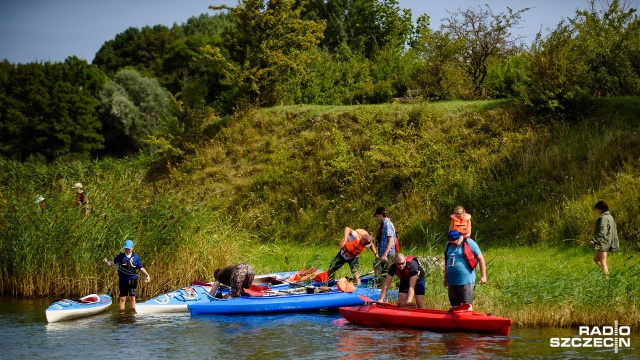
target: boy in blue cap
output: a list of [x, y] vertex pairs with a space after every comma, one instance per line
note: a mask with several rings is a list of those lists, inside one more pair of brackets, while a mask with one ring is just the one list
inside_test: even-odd
[[150, 276], [142, 264], [137, 254], [133, 254], [132, 250], [134, 245], [133, 240], [126, 240], [124, 244], [124, 252], [117, 255], [112, 262], [108, 261], [106, 258], [102, 261], [108, 266], [117, 266], [119, 278], [119, 304], [120, 310], [124, 310], [127, 296], [130, 298], [130, 308], [135, 309], [136, 302], [137, 278], [136, 270], [139, 269], [146, 277], [146, 282], [150, 282]]

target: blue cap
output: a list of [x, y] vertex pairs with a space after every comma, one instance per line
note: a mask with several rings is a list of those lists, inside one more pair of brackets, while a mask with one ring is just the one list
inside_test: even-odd
[[459, 239], [461, 235], [459, 231], [455, 230], [452, 230], [448, 232], [448, 238], [453, 240], [457, 240]]
[[132, 249], [134, 245], [133, 241], [131, 240], [126, 240], [124, 244], [124, 249]]

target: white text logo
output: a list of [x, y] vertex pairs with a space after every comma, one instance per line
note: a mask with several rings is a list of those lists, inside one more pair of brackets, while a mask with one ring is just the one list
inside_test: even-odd
[[631, 347], [630, 335], [631, 331], [629, 326], [619, 326], [617, 319], [612, 326], [603, 326], [599, 327], [579, 326], [579, 337], [557, 338], [550, 338], [550, 346], [556, 348], [574, 348], [578, 347], [589, 348], [614, 348], [615, 353], [618, 353], [618, 347]]

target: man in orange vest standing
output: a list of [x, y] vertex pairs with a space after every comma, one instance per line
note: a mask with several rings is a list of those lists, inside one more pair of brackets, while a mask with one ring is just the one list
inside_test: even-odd
[[340, 245], [340, 250], [331, 262], [330, 268], [327, 272], [329, 280], [335, 280], [334, 273], [340, 269], [345, 263], [349, 264], [353, 276], [356, 284], [360, 285], [361, 281], [359, 275], [359, 256], [367, 247], [371, 250], [375, 256], [376, 252], [372, 244], [372, 235], [365, 230], [361, 229], [354, 230], [348, 227], [345, 227], [344, 232], [344, 237]]
[[476, 280], [476, 268], [479, 263], [481, 272], [480, 284], [486, 283], [486, 266], [485, 261], [478, 245], [474, 240], [466, 238], [457, 230], [452, 230], [448, 232], [448, 242], [445, 247], [444, 254], [446, 263], [444, 269], [444, 274], [443, 285], [448, 288], [448, 295], [451, 306], [455, 307], [463, 304], [467, 304], [468, 310], [472, 309], [473, 296]]

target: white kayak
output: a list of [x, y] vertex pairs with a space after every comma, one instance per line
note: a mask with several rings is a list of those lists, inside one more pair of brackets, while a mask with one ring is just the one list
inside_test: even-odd
[[78, 301], [66, 299], [55, 301], [46, 309], [46, 317], [48, 322], [55, 322], [90, 316], [106, 310], [112, 303], [112, 297], [108, 294], [103, 294], [99, 295], [95, 294], [91, 294], [79, 299]]

